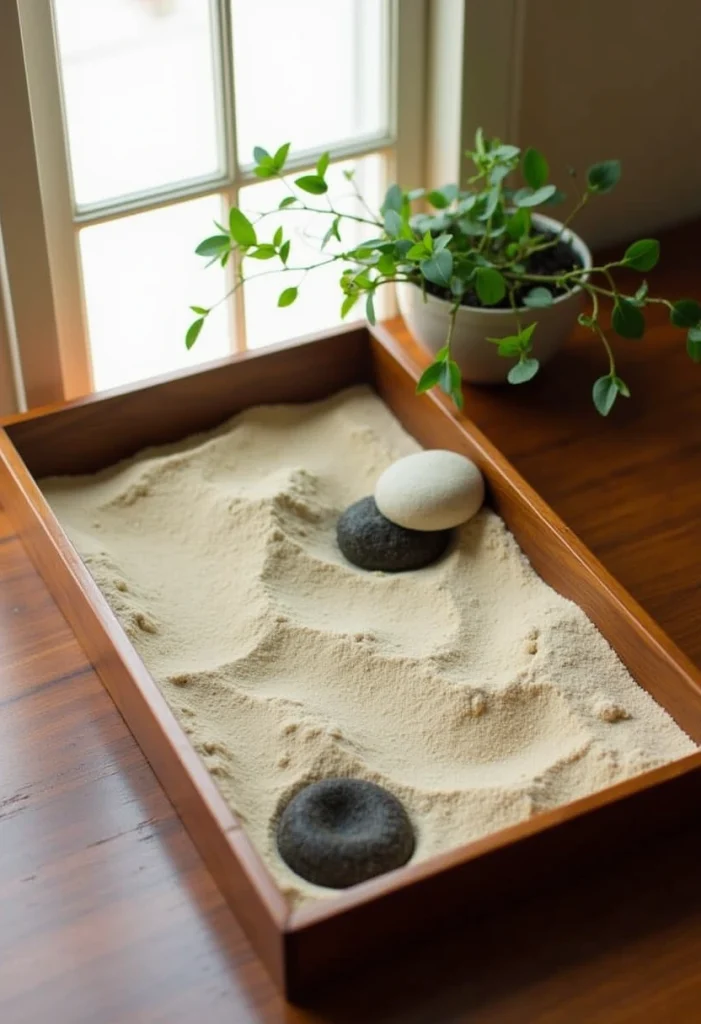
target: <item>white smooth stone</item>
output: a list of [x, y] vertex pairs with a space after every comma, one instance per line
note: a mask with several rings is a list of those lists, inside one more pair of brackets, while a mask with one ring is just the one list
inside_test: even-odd
[[399, 459], [383, 472], [377, 482], [374, 495], [377, 506], [382, 514], [397, 525], [414, 530], [433, 531], [452, 528], [469, 520], [480, 508], [484, 500], [484, 480], [477, 466], [467, 458], [454, 452], [445, 450], [427, 450]]

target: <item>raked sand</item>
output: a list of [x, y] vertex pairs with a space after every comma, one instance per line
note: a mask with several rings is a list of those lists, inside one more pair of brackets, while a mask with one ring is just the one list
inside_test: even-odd
[[172, 447], [153, 449], [93, 477], [44, 480], [43, 491], [200, 755], [292, 904], [333, 894], [296, 877], [277, 855], [273, 828], [279, 811], [301, 786], [319, 778], [345, 774], [381, 783], [403, 800], [417, 831], [416, 862], [694, 751], [696, 746], [635, 682], [581, 610], [557, 594], [536, 575], [500, 519], [487, 509], [458, 531], [454, 546], [437, 565], [407, 574], [366, 573], [346, 563], [335, 544], [335, 522], [346, 505], [372, 492], [377, 477], [395, 458], [419, 449], [375, 396], [367, 389], [353, 389], [319, 404], [252, 408], [218, 430]]

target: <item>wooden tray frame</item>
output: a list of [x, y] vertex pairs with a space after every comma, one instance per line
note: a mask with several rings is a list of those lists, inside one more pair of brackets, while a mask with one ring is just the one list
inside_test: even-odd
[[290, 911], [268, 871], [214, 783], [34, 482], [45, 475], [96, 471], [149, 445], [169, 442], [215, 426], [245, 407], [263, 403], [312, 401], [359, 382], [369, 382], [409, 432], [424, 446], [449, 448], [470, 456], [486, 475], [490, 503], [501, 514], [536, 570], [556, 590], [578, 603], [606, 637], [634, 676], [697, 743], [701, 743], [701, 674], [550, 509], [476, 427], [435, 394], [415, 396], [415, 385], [422, 368], [385, 328], [356, 328], [236, 356], [200, 370], [9, 419], [0, 432], [0, 496], [16, 530], [176, 809], [221, 890], [277, 984], [291, 998], [299, 998], [322, 979], [446, 922], [469, 921], [480, 906], [518, 897], [526, 877], [529, 890], [567, 884], [574, 872], [661, 832], [677, 827], [694, 817], [701, 793], [700, 752], [421, 863], [400, 869], [321, 902]]

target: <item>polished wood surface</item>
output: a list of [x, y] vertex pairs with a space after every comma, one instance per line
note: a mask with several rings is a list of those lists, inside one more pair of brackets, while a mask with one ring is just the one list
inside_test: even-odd
[[266, 867], [228, 806], [48, 505], [27, 466], [39, 464], [44, 474], [106, 468], [134, 448], [142, 450], [157, 441], [177, 441], [223, 420], [252, 402], [306, 400], [354, 383], [363, 372], [407, 430], [425, 446], [462, 451], [479, 465], [485, 478], [488, 496], [541, 576], [588, 613], [635, 676], [696, 740], [701, 741], [701, 675], [480, 431], [437, 392], [417, 397], [416, 384], [423, 368], [386, 328], [376, 328], [371, 334], [361, 329], [292, 342], [193, 373], [19, 418], [0, 434], [0, 487], [7, 512], [23, 544], [181, 818], [209, 870], [276, 984], [290, 997], [305, 999], [333, 975], [387, 954], [388, 950], [460, 921], [467, 910], [474, 914], [488, 900], [500, 908], [520, 896], [519, 876], [526, 873], [534, 885], [556, 891], [569, 883], [568, 873], [598, 866], [613, 848], [618, 854], [686, 821], [689, 803], [701, 799], [701, 752], [480, 839], [291, 913]]
[[[0, 889], [0, 1019], [10, 1022], [39, 1021], [230, 1021], [449, 1022], [690, 1022], [698, 1020], [701, 997], [701, 900], [697, 879], [701, 832], [645, 849], [590, 880], [573, 875], [571, 888], [556, 901], [522, 883], [531, 900], [505, 913], [470, 919], [472, 941], [454, 935], [437, 937], [431, 949], [319, 997], [319, 1009], [309, 1013], [285, 1008], [225, 906], [150, 771], [21, 549], [0, 519], [0, 704]], [[700, 596], [701, 550], [695, 536], [701, 510], [699, 487], [701, 371], [686, 362], [678, 333], [660, 325], [644, 344], [622, 342], [621, 372], [636, 393], [619, 418], [602, 423], [589, 406], [588, 387], [581, 379], [564, 382], [562, 393], [551, 385], [577, 366], [596, 377], [600, 364], [597, 350], [578, 339], [529, 392], [467, 391], [468, 409], [482, 428], [697, 664], [701, 662]], [[682, 233], [675, 241], [680, 262], [666, 276], [673, 293], [701, 295], [699, 259]]]

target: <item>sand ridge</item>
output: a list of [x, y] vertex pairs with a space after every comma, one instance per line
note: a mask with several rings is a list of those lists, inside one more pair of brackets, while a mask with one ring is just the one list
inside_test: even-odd
[[537, 577], [500, 519], [486, 508], [459, 531], [445, 558], [427, 569], [398, 575], [364, 572], [345, 562], [335, 543], [335, 522], [345, 506], [372, 492], [377, 476], [398, 457], [418, 449], [375, 395], [356, 387], [318, 404], [253, 408], [213, 432], [167, 448], [152, 449], [93, 477], [45, 479], [40, 486], [194, 745], [292, 904], [334, 894], [297, 878], [282, 861], [274, 844], [274, 823], [283, 805], [307, 782], [333, 775], [357, 776], [384, 785], [403, 801], [418, 833], [415, 862], [694, 751], [695, 745], [633, 680], [584, 613]]

